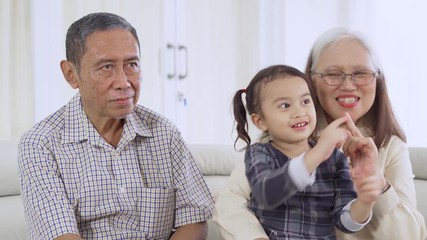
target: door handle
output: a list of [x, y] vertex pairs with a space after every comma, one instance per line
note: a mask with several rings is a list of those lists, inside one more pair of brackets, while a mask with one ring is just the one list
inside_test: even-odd
[[167, 78], [170, 79], [174, 78], [176, 74], [176, 61], [175, 46], [173, 44], [169, 43], [167, 45], [167, 50], [172, 50], [173, 58], [173, 68], [171, 72], [167, 73]]
[[178, 48], [179, 53], [180, 51], [184, 51], [185, 57], [185, 72], [182, 74], [178, 74], [178, 78], [181, 80], [182, 80], [187, 77], [188, 73], [188, 52], [187, 47], [183, 46], [184, 45], [179, 45]]

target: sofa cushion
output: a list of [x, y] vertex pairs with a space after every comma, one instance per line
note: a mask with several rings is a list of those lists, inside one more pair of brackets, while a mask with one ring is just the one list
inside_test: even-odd
[[0, 154], [1, 158], [0, 163], [0, 196], [15, 195], [20, 193], [19, 186], [18, 170], [17, 157], [17, 142], [11, 141], [0, 141]]
[[236, 151], [232, 145], [189, 145], [189, 148], [196, 162], [204, 175], [230, 175], [237, 161], [244, 161], [244, 153]]
[[427, 180], [427, 148], [417, 147], [410, 147], [410, 157], [412, 165], [412, 168], [415, 175], [415, 179], [418, 179]]
[[424, 217], [427, 222], [427, 206], [426, 202], [427, 196], [427, 190], [426, 192], [427, 186], [427, 181], [415, 179], [414, 182], [415, 182], [415, 186], [417, 201], [417, 208]]
[[10, 196], [0, 197], [0, 239], [9, 240], [22, 240], [26, 239], [26, 230], [24, 213], [23, 204], [20, 195]]
[[427, 196], [427, 166], [427, 148], [417, 147], [410, 147], [409, 149], [411, 162], [414, 175], [415, 175], [415, 181], [414, 179], [417, 201], [417, 208], [424, 217], [427, 222], [427, 206], [426, 202]]

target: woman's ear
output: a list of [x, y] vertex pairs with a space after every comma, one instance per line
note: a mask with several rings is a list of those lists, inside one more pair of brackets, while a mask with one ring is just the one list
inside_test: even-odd
[[259, 129], [262, 131], [267, 131], [268, 128], [267, 127], [264, 122], [263, 118], [258, 114], [252, 113], [251, 116], [251, 120], [254, 125]]
[[77, 71], [73, 64], [70, 62], [66, 60], [62, 60], [60, 64], [61, 69], [64, 77], [68, 83], [73, 89], [77, 89], [79, 87], [77, 79], [78, 77]]

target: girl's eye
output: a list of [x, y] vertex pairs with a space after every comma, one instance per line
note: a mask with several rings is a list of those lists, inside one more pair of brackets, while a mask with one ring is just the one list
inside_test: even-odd
[[280, 108], [288, 108], [291, 106], [287, 103], [284, 103], [280, 105]]
[[306, 99], [302, 101], [304, 102], [302, 103], [307, 104], [311, 103], [311, 100], [310, 99]]

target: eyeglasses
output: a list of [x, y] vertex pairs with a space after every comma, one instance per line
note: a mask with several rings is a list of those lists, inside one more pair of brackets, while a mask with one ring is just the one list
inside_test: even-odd
[[376, 72], [366, 69], [362, 70], [359, 70], [355, 72], [351, 73], [346, 73], [340, 70], [329, 70], [323, 73], [320, 73], [312, 72], [321, 78], [327, 85], [336, 86], [340, 85], [343, 81], [344, 82], [347, 76], [350, 76], [353, 83], [358, 86], [368, 85], [369, 84], [374, 80], [376, 76]]

